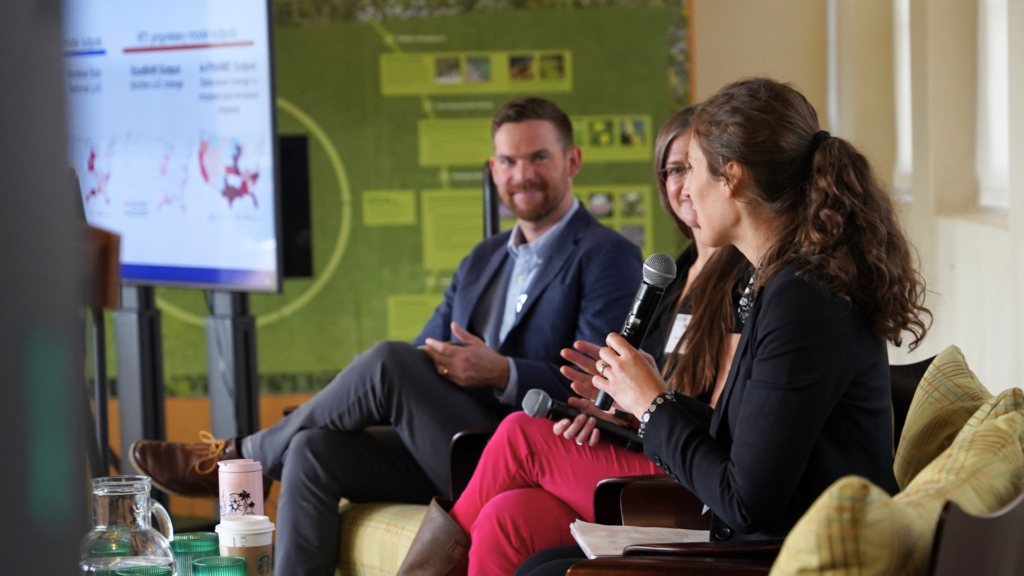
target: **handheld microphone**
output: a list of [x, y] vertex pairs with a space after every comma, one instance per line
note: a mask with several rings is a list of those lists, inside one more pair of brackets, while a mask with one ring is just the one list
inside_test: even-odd
[[[676, 263], [672, 258], [664, 254], [656, 253], [647, 258], [643, 267], [643, 279], [626, 319], [619, 333], [635, 348], [639, 349], [647, 333], [666, 288], [676, 277]], [[595, 404], [600, 410], [607, 410], [611, 407], [613, 400], [611, 396], [602, 390], [598, 395]]]
[[[556, 422], [563, 419], [573, 419], [582, 412], [564, 403], [552, 400], [546, 392], [540, 389], [531, 389], [526, 394], [522, 403], [523, 410], [531, 417], [548, 419]], [[642, 439], [632, 430], [626, 427], [617, 425], [599, 418], [595, 418], [596, 426], [601, 432], [600, 438], [635, 452], [643, 452], [643, 447]]]

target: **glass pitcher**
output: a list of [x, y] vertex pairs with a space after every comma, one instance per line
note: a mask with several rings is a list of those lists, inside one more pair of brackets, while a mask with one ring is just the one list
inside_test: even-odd
[[[135, 566], [169, 566], [173, 574], [177, 573], [169, 541], [173, 538], [173, 530], [170, 518], [164, 507], [150, 498], [151, 479], [146, 476], [115, 476], [98, 478], [92, 480], [93, 498], [93, 529], [85, 536], [80, 549], [80, 573], [92, 576], [113, 576], [117, 570]], [[156, 515], [160, 531], [152, 528], [150, 518], [151, 513]]]

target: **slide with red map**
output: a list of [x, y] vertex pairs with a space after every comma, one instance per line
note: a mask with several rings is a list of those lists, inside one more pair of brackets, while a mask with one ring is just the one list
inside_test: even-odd
[[199, 161], [201, 173], [204, 181], [219, 190], [228, 202], [229, 206], [237, 199], [244, 197], [252, 201], [254, 206], [258, 207], [258, 201], [254, 193], [259, 176], [258, 164], [251, 164], [251, 160], [254, 156], [258, 158], [258, 153], [249, 152], [249, 148], [232, 139], [227, 146], [227, 150], [215, 139], [207, 138], [199, 142]]
[[141, 282], [272, 292], [280, 289], [275, 209], [274, 116], [268, 6], [266, 0], [78, 0], [65, 3], [64, 53], [70, 142], [68, 163], [78, 174], [83, 203], [90, 223], [122, 234], [122, 270], [124, 278]]

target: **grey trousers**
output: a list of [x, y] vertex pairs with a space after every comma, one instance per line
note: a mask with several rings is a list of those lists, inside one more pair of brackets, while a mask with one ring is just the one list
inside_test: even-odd
[[[340, 538], [337, 502], [343, 497], [355, 502], [389, 501], [426, 504], [434, 495], [449, 495], [449, 449], [452, 436], [465, 429], [495, 427], [511, 409], [498, 403], [492, 389], [463, 389], [438, 375], [428, 355], [407, 343], [383, 342], [360, 355], [325, 388], [277, 424], [244, 439], [243, 455], [261, 461], [265, 475], [282, 481], [277, 514], [275, 557], [276, 576], [333, 576]], [[391, 428], [378, 428], [380, 424], [389, 424]]]

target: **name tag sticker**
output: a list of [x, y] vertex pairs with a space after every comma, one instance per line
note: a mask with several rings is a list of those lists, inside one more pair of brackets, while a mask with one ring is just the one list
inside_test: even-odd
[[664, 352], [667, 353], [672, 353], [675, 349], [679, 341], [683, 336], [692, 318], [692, 315], [679, 313], [677, 315], [667, 340]]

